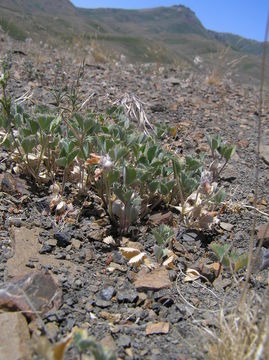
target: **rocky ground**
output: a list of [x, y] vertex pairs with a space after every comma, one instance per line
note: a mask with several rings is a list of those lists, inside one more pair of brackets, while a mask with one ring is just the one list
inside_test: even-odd
[[[89, 57], [85, 63], [83, 78], [80, 82], [79, 91], [82, 101], [92, 95], [86, 106], [101, 114], [125, 92], [136, 94], [145, 104], [145, 109], [150, 121], [171, 124], [177, 128], [177, 132], [168, 142], [169, 146], [180, 155], [194, 154], [207, 150], [206, 134], [220, 134], [227, 142], [236, 144], [237, 151], [221, 178], [221, 184], [227, 192], [226, 207], [219, 216], [221, 223], [212, 231], [202, 233], [191, 230], [186, 233], [179, 222], [179, 215], [175, 209], [160, 207], [134, 227], [126, 237], [116, 236], [98, 198], [90, 190], [86, 199], [71, 199], [79, 212], [77, 220], [71, 224], [61, 220], [49, 212], [50, 195], [47, 186], [39, 187], [26, 178], [27, 190], [23, 191], [25, 178], [20, 187], [13, 181], [11, 171], [12, 163], [7, 152], [0, 150], [0, 215], [1, 221], [0, 250], [0, 288], [5, 289], [11, 278], [16, 279], [23, 274], [35, 274], [39, 269], [48, 272], [57, 281], [57, 286], [46, 276], [37, 279], [38, 298], [26, 286], [25, 291], [31, 299], [35, 309], [42, 303], [42, 316], [48, 338], [54, 342], [71, 332], [74, 326], [87, 329], [89, 333], [117, 352], [118, 359], [201, 359], [207, 357], [208, 347], [205, 327], [218, 332], [218, 312], [220, 308], [229, 309], [237, 304], [245, 275], [244, 270], [235, 275], [226, 269], [212, 282], [201, 279], [184, 283], [184, 273], [187, 267], [196, 268], [203, 264], [210, 264], [217, 261], [207, 245], [212, 241], [232, 244], [239, 253], [247, 252], [254, 213], [257, 215], [257, 230], [268, 221], [268, 195], [269, 169], [268, 142], [266, 131], [267, 107], [264, 112], [264, 123], [260, 165], [258, 211], [252, 209], [255, 179], [258, 97], [258, 91], [250, 85], [235, 84], [231, 79], [208, 81], [204, 74], [193, 73], [175, 66], [139, 65], [120, 63], [94, 64]], [[28, 91], [32, 94], [28, 106], [44, 103], [54, 107], [52, 92], [55, 75], [59, 66], [67, 81], [72, 82], [78, 72], [79, 62], [70, 54], [63, 54], [43, 46], [38, 50], [29, 44], [24, 46], [13, 43], [2, 36], [0, 51], [1, 58], [9, 51], [11, 64], [11, 82], [8, 89], [14, 99]], [[154, 243], [151, 227], [165, 222], [174, 228], [176, 236], [174, 251], [178, 257], [173, 269], [168, 270], [163, 267], [150, 271], [143, 267], [136, 268], [129, 265], [119, 250], [119, 245], [136, 247], [151, 256]], [[10, 329], [0, 336], [1, 343], [9, 342], [9, 330], [14, 337], [29, 338], [29, 330], [34, 337], [42, 334], [42, 325], [39, 317], [27, 315], [27, 324], [24, 316], [3, 312], [0, 316], [0, 328]], [[250, 291], [262, 296], [268, 284], [268, 269], [260, 270], [265, 258], [261, 258], [260, 263], [256, 263]], [[23, 309], [29, 305], [25, 299], [14, 305], [14, 299], [3, 297], [0, 289], [0, 307], [5, 308], [11, 303], [12, 307]], [[71, 348], [66, 354], [66, 359], [71, 359], [75, 356]], [[44, 282], [50, 290], [44, 294], [40, 288]], [[14, 294], [24, 286], [20, 283], [15, 286]], [[27, 354], [28, 348], [18, 346], [18, 350]], [[103, 241], [112, 234], [114, 241]], [[16, 322], [20, 323], [20, 329], [14, 330]], [[72, 192], [71, 183], [68, 194], [70, 199]]]

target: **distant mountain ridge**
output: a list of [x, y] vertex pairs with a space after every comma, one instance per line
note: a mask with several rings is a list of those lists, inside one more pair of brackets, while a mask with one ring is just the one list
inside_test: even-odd
[[47, 0], [43, 1], [39, 0], [0, 0], [0, 7], [15, 11], [21, 11], [25, 13], [32, 14], [44, 13], [53, 14], [59, 14], [66, 15], [75, 14], [76, 10], [75, 6], [68, 0]]
[[193, 66], [193, 59], [198, 56], [209, 66], [216, 62], [216, 56], [229, 65], [236, 57], [241, 59], [237, 65], [239, 73], [247, 71], [247, 75], [258, 77], [260, 63], [256, 55], [261, 55], [263, 50], [262, 42], [245, 39], [235, 34], [218, 33], [205, 28], [192, 10], [182, 5], [177, 5], [169, 7], [160, 7], [149, 9], [132, 10], [103, 8], [97, 9], [87, 9], [75, 7], [69, 0], [0, 0], [0, 26], [12, 36], [21, 40], [28, 37], [38, 40], [42, 39], [55, 42], [59, 41], [72, 42], [76, 38], [82, 38], [87, 43], [93, 39], [116, 56], [123, 54], [129, 61], [169, 63], [177, 62]]

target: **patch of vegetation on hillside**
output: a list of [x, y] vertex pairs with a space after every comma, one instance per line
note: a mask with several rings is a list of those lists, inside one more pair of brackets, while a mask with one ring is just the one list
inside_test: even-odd
[[27, 35], [25, 31], [21, 28], [13, 23], [13, 22], [8, 20], [5, 18], [1, 17], [0, 20], [0, 25], [5, 32], [10, 36], [16, 40], [23, 41], [26, 39]]

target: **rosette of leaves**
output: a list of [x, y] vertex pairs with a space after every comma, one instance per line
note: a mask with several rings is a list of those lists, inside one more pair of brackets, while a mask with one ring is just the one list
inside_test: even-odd
[[153, 250], [158, 263], [162, 263], [163, 259], [168, 255], [169, 247], [171, 247], [171, 241], [174, 237], [175, 234], [173, 230], [168, 226], [164, 224], [163, 224], [158, 227], [152, 230], [152, 234], [153, 234], [157, 243], [157, 244], [154, 245]]

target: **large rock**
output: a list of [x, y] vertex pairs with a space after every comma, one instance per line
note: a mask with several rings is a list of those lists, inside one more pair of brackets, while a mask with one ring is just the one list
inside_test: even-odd
[[14, 310], [23, 312], [26, 317], [30, 320], [35, 319], [36, 315], [42, 316], [51, 310], [57, 310], [61, 304], [62, 296], [62, 290], [59, 288], [50, 274], [39, 271], [14, 279], [13, 281], [6, 283], [4, 288], [0, 289], [0, 309]]
[[30, 340], [30, 336], [28, 327], [27, 322], [25, 318], [21, 313], [17, 312], [7, 312], [0, 314], [0, 360], [28, 360], [32, 359], [31, 354], [29, 342]]

